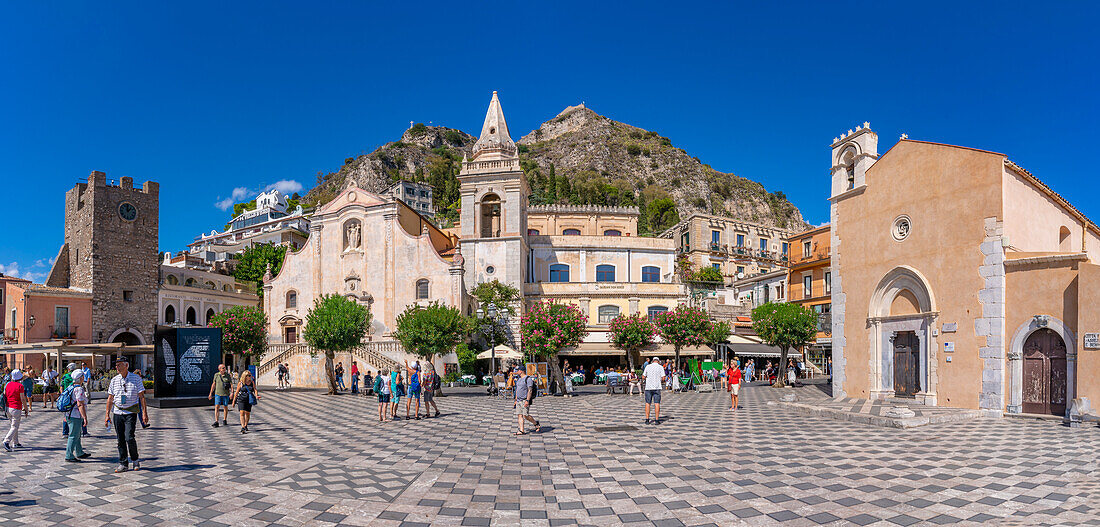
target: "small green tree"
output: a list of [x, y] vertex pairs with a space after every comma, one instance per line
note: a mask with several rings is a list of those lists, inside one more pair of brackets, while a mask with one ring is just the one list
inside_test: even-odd
[[262, 309], [254, 306], [234, 306], [214, 315], [210, 320], [208, 326], [222, 329], [222, 351], [234, 355], [234, 371], [240, 371], [244, 366], [244, 357], [261, 357], [267, 350], [267, 318]]
[[610, 341], [615, 348], [622, 350], [627, 354], [630, 370], [634, 370], [636, 366], [636, 357], [641, 349], [652, 344], [656, 335], [656, 329], [648, 319], [639, 314], [627, 317], [619, 316], [612, 320], [609, 326]]
[[520, 331], [523, 350], [546, 359], [549, 364], [552, 379], [560, 389], [565, 386], [563, 373], [557, 359], [557, 354], [561, 349], [578, 345], [588, 333], [587, 328], [587, 317], [577, 305], [557, 303], [550, 301], [539, 301], [521, 317]]
[[679, 222], [679, 217], [675, 202], [669, 198], [659, 198], [647, 203], [646, 209], [644, 212], [650, 232], [657, 234], [662, 232]]
[[803, 307], [797, 304], [768, 302], [751, 310], [752, 326], [755, 332], [766, 344], [780, 348], [781, 352], [778, 375], [774, 386], [781, 387], [785, 386], [786, 368], [788, 351], [793, 347], [803, 346], [812, 340], [817, 333], [818, 315], [811, 309]]
[[329, 396], [336, 393], [336, 383], [333, 363], [336, 352], [350, 350], [361, 344], [371, 320], [371, 314], [368, 308], [340, 295], [323, 295], [316, 300], [313, 307], [306, 316], [306, 322], [303, 333], [304, 340], [317, 350], [322, 350], [325, 355], [325, 368], [329, 386]]
[[700, 346], [706, 344], [707, 336], [711, 328], [711, 322], [703, 309], [681, 305], [674, 310], [656, 315], [655, 322], [658, 332], [664, 341], [673, 345], [675, 354], [675, 364], [678, 368], [680, 362], [680, 351], [685, 346]]
[[706, 336], [706, 342], [710, 344], [719, 344], [728, 342], [729, 337], [732, 333], [730, 325], [725, 322], [712, 322], [711, 326]]
[[456, 345], [464, 340], [470, 329], [468, 321], [458, 309], [437, 302], [433, 302], [427, 306], [410, 305], [396, 318], [396, 330], [393, 335], [396, 340], [400, 341], [407, 351], [423, 358], [430, 363], [437, 356], [445, 355], [454, 349]]
[[256, 292], [262, 299], [263, 291], [263, 278], [270, 264], [272, 276], [276, 276], [280, 271], [287, 250], [286, 246], [270, 244], [255, 244], [245, 249], [236, 259], [236, 264], [233, 270], [233, 277], [242, 282], [255, 284]]
[[[471, 296], [476, 298], [481, 309], [488, 311], [489, 306], [494, 306], [499, 316], [507, 319], [515, 315], [521, 295], [518, 289], [512, 285], [501, 282], [497, 279], [480, 283], [471, 290]], [[486, 346], [491, 347], [495, 345], [506, 344], [511, 340], [511, 329], [507, 321], [503, 324], [497, 323], [487, 318], [483, 318], [476, 321], [479, 333], [485, 337]]]
[[468, 344], [464, 343], [459, 343], [455, 348], [455, 352], [457, 356], [460, 370], [464, 374], [476, 374], [477, 350], [470, 348]]

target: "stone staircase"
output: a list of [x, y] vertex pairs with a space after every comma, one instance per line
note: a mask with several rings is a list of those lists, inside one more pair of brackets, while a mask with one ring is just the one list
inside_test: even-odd
[[[365, 366], [380, 370], [392, 370], [402, 366], [393, 356], [404, 356], [405, 352], [402, 345], [396, 341], [382, 341], [378, 342], [368, 342], [350, 350], [350, 354], [363, 363]], [[324, 354], [306, 343], [296, 344], [270, 344], [268, 350], [257, 368], [258, 377], [274, 370], [279, 363], [289, 362], [292, 357], [302, 354]]]

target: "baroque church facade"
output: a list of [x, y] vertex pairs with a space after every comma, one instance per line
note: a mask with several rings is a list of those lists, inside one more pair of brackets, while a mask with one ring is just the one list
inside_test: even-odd
[[[299, 250], [288, 252], [278, 275], [265, 280], [264, 307], [269, 319], [269, 340], [273, 345], [272, 358], [301, 341], [301, 331], [314, 300], [325, 294], [343, 294], [370, 308], [373, 319], [368, 340], [389, 359], [398, 362], [412, 358], [391, 342], [397, 318], [408, 306], [438, 301], [472, 315], [477, 306], [469, 291], [479, 283], [496, 280], [513, 286], [524, 295], [518, 313], [510, 321], [518, 350], [518, 316], [531, 304], [548, 298], [577, 304], [590, 315], [590, 335], [585, 344], [562, 355], [605, 355], [618, 360], [606, 337], [609, 314], [652, 314], [672, 309], [685, 300], [683, 286], [674, 280], [675, 240], [637, 237], [637, 211], [606, 207], [528, 206], [529, 187], [496, 92], [493, 93], [479, 137], [458, 173], [462, 206], [457, 234], [440, 230], [419, 211], [397, 199], [368, 192], [349, 183], [334, 199], [317, 210], [310, 221], [310, 237]], [[320, 366], [304, 360], [291, 364], [305, 383], [321, 382]], [[438, 359], [438, 372], [458, 362], [454, 354]], [[261, 379], [271, 370], [261, 366]]]

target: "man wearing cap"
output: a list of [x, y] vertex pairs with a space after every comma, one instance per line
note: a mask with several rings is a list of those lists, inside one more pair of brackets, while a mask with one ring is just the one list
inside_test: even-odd
[[29, 415], [31, 404], [20, 381], [22, 380], [23, 374], [21, 370], [15, 368], [10, 375], [11, 380], [4, 388], [4, 404], [11, 422], [9, 431], [4, 438], [3, 445], [4, 449], [10, 452], [15, 447], [23, 447], [19, 442], [18, 435], [21, 417]]
[[71, 377], [72, 390], [71, 394], [72, 408], [64, 416], [67, 421], [70, 432], [67, 444], [65, 461], [70, 462], [77, 462], [91, 455], [84, 451], [81, 442], [81, 431], [87, 420], [87, 394], [84, 384], [84, 378], [82, 370], [74, 368]]
[[108, 426], [113, 420], [119, 455], [119, 466], [115, 469], [116, 473], [128, 471], [131, 460], [135, 471], [140, 468], [135, 432], [139, 416], [143, 425], [148, 426], [148, 415], [143, 382], [140, 376], [128, 370], [129, 364], [125, 358], [119, 358], [116, 362], [117, 375], [110, 381], [107, 393], [106, 413], [103, 425]]

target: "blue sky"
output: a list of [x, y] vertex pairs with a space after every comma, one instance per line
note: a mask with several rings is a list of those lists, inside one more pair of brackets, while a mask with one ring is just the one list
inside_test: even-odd
[[160, 250], [180, 251], [198, 233], [222, 227], [229, 216], [217, 203], [271, 186], [310, 188], [318, 171], [335, 171], [345, 159], [397, 138], [412, 120], [478, 132], [491, 91], [497, 90], [516, 139], [569, 105], [583, 101], [603, 115], [661, 133], [717, 170], [734, 172], [786, 193], [812, 223], [827, 221], [828, 143], [841, 132], [870, 120], [884, 152], [900, 135], [1005, 152], [1095, 219], [1100, 218], [1093, 155], [1097, 139], [1100, 41], [1093, 26], [1099, 10], [1091, 3], [850, 3], [547, 3], [185, 2], [58, 2], [8, 2], [0, 7], [0, 175], [7, 200], [0, 216], [0, 271], [42, 279], [63, 238], [63, 193], [93, 170], [161, 183]]

